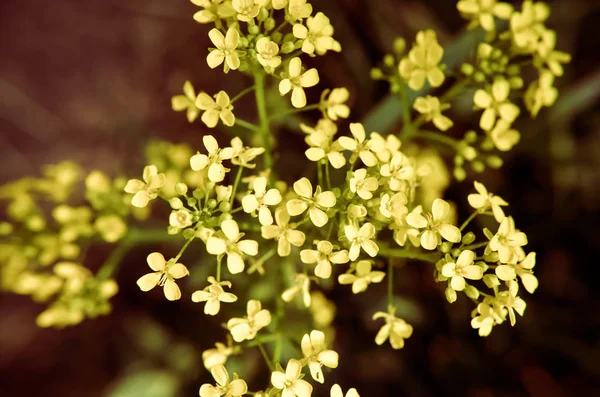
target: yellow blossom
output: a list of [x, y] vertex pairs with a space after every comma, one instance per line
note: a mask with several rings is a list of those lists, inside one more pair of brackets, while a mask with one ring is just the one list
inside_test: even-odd
[[500, 225], [496, 234], [491, 239], [486, 249], [486, 254], [490, 252], [497, 252], [500, 262], [504, 264], [515, 263], [517, 262], [525, 256], [521, 247], [527, 244], [527, 236], [522, 232], [515, 228], [515, 224], [512, 217], [509, 216], [504, 218]]
[[329, 219], [325, 211], [330, 208], [334, 207], [336, 203], [335, 193], [328, 191], [321, 192], [321, 187], [317, 186], [313, 194], [313, 190], [312, 185], [308, 179], [304, 177], [294, 183], [293, 188], [298, 197], [287, 202], [286, 207], [290, 216], [296, 216], [301, 214], [308, 209], [309, 217], [312, 223], [318, 227], [322, 227], [327, 223]]
[[289, 359], [285, 372], [280, 371], [276, 371], [271, 374], [271, 384], [277, 389], [282, 390], [281, 397], [310, 397], [312, 393], [313, 388], [311, 384], [301, 378], [302, 364], [297, 359]]
[[235, 11], [232, 7], [231, 0], [189, 0], [194, 4], [204, 9], [198, 11], [193, 15], [193, 19], [200, 23], [204, 24], [213, 22], [219, 19], [224, 19], [235, 15]]
[[172, 107], [174, 111], [187, 111], [187, 118], [188, 122], [192, 123], [198, 116], [200, 112], [199, 111], [195, 104], [196, 96], [194, 89], [192, 85], [189, 81], [185, 81], [183, 88], [184, 95], [178, 95], [172, 97]]
[[258, 211], [259, 222], [264, 226], [273, 224], [273, 218], [270, 210], [268, 206], [273, 206], [279, 204], [282, 199], [280, 192], [274, 188], [267, 190], [267, 177], [256, 177], [252, 183], [254, 194], [248, 194], [242, 198], [242, 205], [244, 212], [254, 214]]
[[509, 101], [510, 85], [508, 81], [502, 78], [495, 80], [489, 92], [482, 89], [476, 90], [474, 97], [475, 106], [481, 109], [485, 109], [480, 120], [480, 126], [483, 130], [488, 131], [492, 130], [498, 117], [502, 120], [510, 124], [518, 117], [520, 110], [518, 106]]
[[319, 55], [323, 55], [329, 50], [334, 50], [339, 52], [341, 48], [337, 42], [332, 37], [334, 29], [330, 22], [329, 18], [322, 12], [318, 12], [314, 17], [308, 17], [306, 21], [306, 27], [302, 24], [295, 24], [293, 27], [293, 34], [296, 38], [300, 39], [302, 43], [301, 50], [305, 53], [312, 55], [316, 52]]
[[350, 108], [346, 103], [349, 98], [349, 93], [348, 88], [342, 87], [340, 88], [335, 88], [332, 90], [327, 89], [322, 92], [321, 99], [321, 103], [320, 107], [326, 116], [331, 120], [336, 121], [340, 118], [348, 118], [350, 114]]
[[203, 137], [204, 145], [208, 153], [207, 155], [198, 153], [190, 158], [190, 165], [193, 171], [201, 171], [208, 167], [208, 176], [211, 182], [220, 182], [224, 179], [226, 172], [230, 170], [221, 165], [223, 160], [231, 159], [234, 153], [232, 147], [220, 148], [216, 139], [211, 135], [207, 135]]
[[[331, 389], [330, 392], [330, 397], [344, 397], [343, 391], [339, 385], [340, 384], [334, 384]], [[347, 391], [345, 397], [360, 397], [356, 389], [352, 388]]]
[[216, 48], [212, 50], [207, 57], [207, 63], [209, 67], [213, 69], [225, 62], [224, 68], [225, 74], [231, 69], [235, 70], [239, 67], [240, 63], [238, 52], [236, 49], [239, 44], [240, 38], [239, 32], [234, 28], [229, 28], [225, 36], [216, 28], [213, 28], [209, 33], [209, 37]]
[[425, 97], [419, 97], [415, 100], [414, 107], [418, 112], [424, 115], [426, 121], [432, 121], [435, 126], [442, 131], [445, 131], [454, 125], [453, 124], [452, 120], [442, 114], [442, 112], [450, 107], [450, 105], [446, 103], [442, 104], [437, 97], [431, 96], [427, 96]]
[[271, 315], [269, 311], [265, 309], [262, 309], [260, 301], [256, 300], [250, 300], [247, 304], [247, 318], [232, 318], [227, 323], [227, 327], [231, 333], [234, 340], [239, 343], [244, 340], [251, 340], [255, 338], [258, 331], [263, 328], [269, 325], [271, 321]]
[[284, 207], [276, 208], [275, 217], [276, 225], [266, 225], [261, 228], [262, 237], [266, 239], [275, 239], [278, 243], [277, 251], [279, 256], [288, 256], [291, 252], [291, 245], [299, 247], [304, 244], [305, 238], [305, 234], [299, 230], [295, 230], [294, 226], [289, 224], [290, 216]]
[[141, 208], [145, 207], [149, 202], [157, 197], [159, 190], [163, 185], [165, 181], [165, 175], [162, 173], [158, 173], [157, 167], [153, 165], [149, 165], [144, 168], [143, 175], [143, 180], [133, 179], [129, 180], [124, 189], [126, 193], [134, 194], [131, 202], [133, 206]]
[[501, 222], [505, 216], [501, 206], [507, 206], [508, 204], [505, 200], [500, 197], [488, 192], [484, 185], [476, 181], [473, 183], [478, 194], [469, 194], [467, 198], [470, 205], [474, 208], [481, 212], [483, 212], [491, 208], [494, 216], [497, 222]]
[[471, 20], [469, 28], [480, 26], [487, 31], [495, 31], [495, 17], [505, 20], [509, 19], [514, 9], [513, 6], [508, 3], [502, 2], [498, 2], [495, 0], [459, 0], [456, 7], [463, 16]]
[[367, 171], [364, 167], [353, 172], [352, 176], [349, 181], [349, 187], [351, 192], [355, 193], [364, 200], [370, 200], [373, 196], [373, 192], [377, 190], [378, 186], [377, 178], [373, 177], [374, 176], [367, 177]]
[[483, 268], [473, 264], [475, 253], [469, 250], [463, 250], [460, 254], [455, 262], [447, 262], [442, 268], [441, 272], [443, 276], [450, 279], [450, 286], [456, 291], [460, 291], [464, 290], [466, 285], [465, 278], [472, 280], [480, 280], [483, 276]]
[[367, 222], [359, 228], [352, 224], [345, 226], [344, 230], [346, 238], [347, 238], [351, 245], [349, 251], [349, 259], [353, 261], [357, 259], [360, 253], [361, 247], [370, 257], [375, 257], [379, 250], [379, 248], [374, 240], [373, 240], [376, 234], [376, 230], [372, 223]]
[[220, 91], [214, 96], [215, 100], [207, 94], [203, 92], [198, 95], [195, 101], [195, 106], [199, 109], [204, 111], [201, 119], [207, 127], [213, 128], [217, 125], [219, 118], [227, 126], [232, 127], [235, 123], [235, 117], [232, 111], [233, 109], [233, 105], [231, 105], [229, 95], [224, 91]]
[[260, 7], [254, 0], [232, 0], [232, 8], [236, 11], [237, 15], [237, 19], [244, 22], [248, 22], [254, 19], [259, 13]]
[[257, 58], [260, 64], [264, 67], [275, 68], [279, 66], [282, 62], [281, 57], [277, 55], [279, 52], [279, 47], [276, 43], [272, 41], [267, 37], [262, 37], [256, 42]]
[[396, 317], [393, 313], [378, 312], [373, 315], [373, 319], [384, 318], [386, 323], [379, 331], [376, 336], [375, 341], [377, 345], [382, 345], [388, 338], [393, 349], [398, 349], [404, 348], [404, 339], [408, 338], [412, 335], [413, 329], [411, 325], [407, 323], [402, 319]]
[[211, 368], [211, 373], [217, 384], [216, 386], [209, 384], [203, 384], [199, 390], [200, 397], [215, 397], [219, 396], [234, 397], [242, 396], [247, 393], [248, 388], [246, 383], [243, 379], [238, 379], [236, 374], [234, 374], [234, 379], [230, 380], [229, 375], [226, 369], [223, 365], [217, 365]]
[[221, 230], [224, 237], [219, 237], [216, 235], [209, 237], [206, 243], [207, 252], [213, 255], [227, 255], [227, 266], [230, 273], [235, 274], [240, 273], [245, 269], [244, 258], [245, 255], [254, 256], [258, 254], [258, 243], [253, 240], [240, 240], [244, 234], [240, 233], [238, 225], [236, 221], [228, 218], [221, 223]]
[[303, 108], [306, 104], [306, 96], [304, 90], [306, 88], [315, 86], [319, 81], [319, 76], [316, 69], [312, 68], [302, 73], [302, 64], [300, 58], [296, 57], [288, 63], [288, 77], [281, 80], [279, 84], [279, 91], [282, 96], [292, 91], [291, 101], [293, 106], [297, 108]]
[[137, 284], [143, 292], [151, 290], [158, 285], [163, 286], [165, 297], [171, 301], [181, 299], [181, 292], [174, 280], [190, 275], [188, 270], [182, 263], [176, 263], [172, 260], [166, 261], [163, 255], [157, 252], [154, 252], [148, 255], [147, 260], [148, 265], [155, 272], [146, 274], [137, 280]]
[[[293, 21], [301, 21], [301, 20], [309, 17], [312, 13], [312, 5], [307, 3], [307, 0], [289, 0], [287, 16], [289, 16], [289, 19]], [[279, 3], [282, 0], [278, 0]]]
[[193, 302], [206, 302], [204, 312], [208, 315], [216, 315], [219, 311], [221, 302], [229, 303], [237, 301], [237, 297], [233, 294], [224, 291], [223, 287], [226, 286], [231, 288], [231, 282], [225, 281], [217, 282], [212, 276], [208, 278], [208, 282], [211, 284], [202, 290], [196, 291], [192, 294], [191, 298]]
[[437, 198], [432, 205], [432, 212], [424, 215], [415, 211], [408, 214], [406, 220], [409, 225], [418, 229], [426, 229], [421, 232], [420, 239], [420, 243], [422, 247], [428, 250], [434, 250], [441, 242], [442, 237], [450, 242], [457, 243], [461, 241], [461, 231], [455, 226], [447, 222], [447, 218], [450, 212], [450, 205], [444, 200]]
[[348, 250], [333, 251], [333, 244], [325, 240], [317, 241], [317, 249], [315, 250], [305, 249], [300, 252], [300, 257], [303, 262], [309, 264], [317, 264], [314, 271], [316, 276], [322, 278], [326, 279], [330, 277], [332, 272], [332, 263], [339, 264], [347, 263], [349, 261]]
[[438, 43], [436, 33], [432, 30], [428, 30], [418, 32], [415, 44], [406, 57], [402, 59], [399, 65], [399, 72], [402, 77], [407, 80], [408, 86], [415, 91], [422, 89], [426, 79], [432, 87], [437, 87], [441, 86], [445, 79], [443, 71], [439, 64], [443, 56], [444, 50]]
[[356, 265], [354, 274], [350, 273], [341, 274], [338, 278], [339, 283], [343, 285], [352, 284], [352, 290], [354, 294], [364, 292], [371, 283], [378, 283], [382, 281], [385, 276], [385, 273], [381, 271], [372, 271], [372, 260], [360, 260]]
[[281, 295], [282, 300], [286, 302], [291, 302], [298, 293], [302, 293], [302, 301], [306, 308], [311, 307], [312, 297], [310, 291], [310, 280], [308, 276], [299, 272], [295, 277], [294, 285], [284, 291]]
[[301, 341], [301, 349], [304, 356], [303, 362], [304, 360], [309, 368], [312, 378], [319, 383], [324, 383], [324, 379], [323, 375], [322, 366], [325, 366], [329, 368], [337, 368], [339, 357], [338, 353], [332, 350], [327, 350], [325, 342], [325, 335], [322, 331], [314, 330], [309, 334], [305, 334]]
[[531, 83], [524, 96], [524, 102], [532, 117], [536, 117], [542, 107], [549, 107], [553, 105], [558, 96], [558, 91], [554, 86], [554, 74], [550, 71], [544, 70], [540, 72], [539, 79]]

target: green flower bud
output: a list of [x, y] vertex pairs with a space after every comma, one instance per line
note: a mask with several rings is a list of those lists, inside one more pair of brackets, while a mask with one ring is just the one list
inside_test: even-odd
[[41, 231], [46, 225], [46, 223], [43, 217], [39, 215], [34, 215], [28, 218], [27, 219], [25, 225], [29, 230], [34, 231]]
[[383, 61], [384, 65], [390, 68], [392, 68], [394, 67], [396, 62], [394, 56], [390, 54], [386, 54], [383, 59]]
[[213, 209], [217, 207], [217, 203], [216, 199], [210, 199], [209, 201], [208, 199], [207, 207], [211, 209]]
[[225, 201], [224, 201], [220, 203], [218, 209], [222, 212], [227, 212], [231, 211], [231, 206], [229, 202]]
[[199, 188], [198, 188], [194, 190], [192, 194], [195, 199], [200, 200], [205, 197], [205, 192], [203, 189]]
[[370, 72], [371, 78], [371, 79], [376, 80], [380, 80], [384, 78], [384, 75], [380, 68], [372, 68]]
[[471, 298], [472, 299], [478, 299], [479, 295], [479, 293], [478, 289], [473, 286], [469, 285], [467, 285], [464, 291], [467, 297]]
[[469, 232], [465, 234], [464, 234], [462, 238], [461, 242], [466, 245], [471, 244], [475, 241], [476, 237], [476, 236], [473, 232]]
[[190, 207], [192, 207], [196, 205], [197, 201], [196, 199], [192, 197], [193, 198], [188, 198], [187, 201], [187, 205]]
[[491, 289], [500, 285], [500, 282], [498, 278], [495, 274], [487, 274], [483, 276], [483, 280], [486, 286]]
[[450, 303], [454, 303], [457, 299], [457, 294], [455, 290], [449, 287], [445, 289], [445, 296], [448, 302]]
[[182, 196], [187, 194], [188, 189], [187, 184], [179, 182], [181, 183], [176, 183], [175, 187], [175, 191], [178, 195], [182, 195]]
[[461, 71], [464, 75], [469, 76], [470, 76], [474, 73], [475, 69], [474, 69], [473, 65], [472, 65], [468, 63], [463, 63], [461, 66]]
[[248, 27], [248, 32], [252, 35], [257, 35], [260, 31], [259, 27], [256, 25], [252, 25]]
[[452, 243], [448, 242], [443, 242], [440, 246], [440, 250], [444, 253], [449, 253], [452, 247]]
[[264, 23], [263, 25], [265, 29], [267, 32], [273, 30], [275, 27], [276, 23], [275, 19], [271, 18], [267, 18]]
[[478, 173], [482, 173], [485, 169], [485, 164], [481, 161], [473, 161], [471, 164], [473, 170]]
[[285, 54], [292, 53], [290, 52], [294, 51], [295, 47], [294, 43], [289, 41], [285, 41], [281, 47], [281, 52]]
[[466, 132], [463, 138], [466, 142], [471, 143], [472, 143], [476, 142], [477, 138], [477, 134], [474, 130], [470, 130]]
[[394, 52], [398, 55], [401, 56], [404, 52], [406, 48], [406, 42], [404, 38], [400, 37], [399, 37], [394, 40], [393, 45]]
[[455, 167], [453, 173], [454, 177], [459, 181], [464, 181], [462, 180], [466, 179], [466, 172], [464, 169], [464, 168], [459, 167]]
[[189, 228], [184, 230], [182, 235], [186, 240], [190, 239], [195, 236], [196, 232], [194, 229], [195, 228]]
[[182, 200], [176, 197], [169, 199], [169, 203], [172, 209], [177, 210], [182, 208], [183, 207], [183, 203]]
[[476, 149], [471, 146], [465, 146], [461, 151], [462, 154], [466, 160], [470, 161], [474, 160], [477, 156], [477, 152]]
[[486, 162], [488, 166], [494, 169], [498, 169], [502, 167], [503, 163], [503, 159], [498, 156], [494, 155], [487, 157]]
[[13, 226], [10, 223], [6, 222], [0, 222], [0, 236], [5, 236], [11, 234], [13, 230]]
[[479, 83], [481, 83], [485, 81], [485, 76], [482, 72], [478, 71], [474, 73], [472, 77], [473, 77], [473, 80]]
[[266, 20], [269, 16], [269, 12], [266, 8], [262, 7], [261, 7], [258, 14], [257, 19], [261, 22]]
[[459, 167], [463, 165], [464, 163], [464, 157], [460, 155], [456, 155], [454, 158], [454, 161], [455, 165]]

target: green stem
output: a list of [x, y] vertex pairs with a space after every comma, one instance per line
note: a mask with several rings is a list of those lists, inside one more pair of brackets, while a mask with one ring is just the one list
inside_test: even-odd
[[243, 90], [235, 96], [230, 100], [230, 104], [232, 104], [239, 99], [248, 93], [254, 90], [255, 88], [255, 86], [251, 86]]
[[320, 107], [320, 103], [318, 103], [314, 104], [308, 105], [302, 108], [291, 109], [281, 113], [274, 115], [273, 115], [271, 119], [277, 119], [288, 116], [294, 114], [312, 110], [319, 109]]
[[393, 307], [393, 266], [390, 261], [388, 265], [388, 276], [387, 274], [388, 280], [388, 312], [391, 312]]
[[271, 372], [275, 371], [275, 367], [268, 356], [266, 351], [263, 346], [262, 343], [258, 342], [257, 345]]
[[216, 278], [217, 283], [221, 281], [221, 269], [222, 257], [218, 255], [217, 260]]
[[173, 260], [176, 263], [188, 247], [191, 243], [194, 240], [195, 236], [193, 236], [187, 240]]
[[235, 124], [239, 126], [255, 132], [260, 130], [261, 129], [257, 126], [251, 123], [238, 118], [235, 119]]
[[442, 143], [451, 147], [457, 150], [458, 143], [455, 139], [434, 131], [420, 130], [413, 135], [414, 138], [423, 138], [434, 141]]
[[270, 132], [269, 119], [267, 113], [265, 95], [264, 79], [265, 75], [261, 72], [254, 72], [254, 78], [256, 90], [255, 89], [256, 104], [259, 117], [259, 130], [262, 140], [262, 144], [265, 150], [264, 155], [264, 169], [272, 169], [273, 162], [272, 157], [272, 149]]
[[105, 262], [98, 271], [96, 275], [97, 279], [101, 280], [105, 280], [110, 278], [118, 266], [121, 262], [126, 253], [128, 252], [131, 245], [127, 240], [124, 240], [115, 248]]
[[238, 169], [232, 190], [231, 196], [230, 199], [230, 205], [232, 206], [234, 202], [238, 186], [242, 176], [244, 167], [239, 167]]
[[275, 30], [270, 34], [273, 35], [275, 33], [279, 32], [279, 30], [283, 28], [288, 23], [287, 21], [283, 21], [280, 25], [275, 28]]
[[472, 250], [486, 246], [490, 242], [481, 242], [483, 243], [478, 243], [469, 245], [461, 248], [464, 250]]
[[478, 211], [474, 211], [464, 222], [460, 227], [460, 231], [462, 232], [469, 223], [478, 215]]
[[405, 138], [410, 137], [413, 133], [413, 126], [411, 122], [411, 109], [408, 97], [407, 88], [407, 84], [402, 80], [400, 92], [400, 96], [402, 107], [403, 119], [404, 125], [401, 133], [400, 138]]
[[321, 165], [323, 165], [319, 162], [317, 162], [317, 167], [318, 181], [318, 185], [322, 187], [323, 185], [323, 174]]
[[331, 190], [330, 170], [329, 167], [329, 161], [326, 161], [325, 164], [325, 176], [328, 190]]

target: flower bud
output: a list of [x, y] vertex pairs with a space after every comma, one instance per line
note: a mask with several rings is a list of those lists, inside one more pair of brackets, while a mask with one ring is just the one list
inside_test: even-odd
[[371, 79], [376, 80], [380, 80], [384, 78], [383, 72], [378, 68], [372, 68], [370, 72], [371, 78]]
[[184, 183], [179, 182], [181, 183], [176, 183], [175, 188], [175, 192], [179, 195], [184, 195], [187, 193], [188, 189], [187, 185]]
[[[281, 47], [281, 52], [285, 54], [291, 53], [295, 48], [294, 43], [289, 41], [285, 41]], [[273, 38], [273, 41], [275, 41], [275, 38]], [[275, 36], [274, 34], [273, 37]]]
[[192, 207], [196, 205], [197, 201], [195, 198], [188, 198], [187, 201], [187, 205], [190, 207]]
[[455, 167], [453, 172], [454, 176], [458, 181], [463, 181], [465, 178], [466, 180], [466, 171], [461, 167]]
[[469, 285], [467, 285], [464, 291], [467, 297], [471, 298], [472, 299], [478, 299], [479, 295], [479, 293], [478, 289], [473, 286]]
[[465, 234], [464, 234], [462, 238], [462, 244], [466, 244], [465, 245], [471, 244], [475, 241], [476, 237], [474, 233], [473, 232], [469, 232]]
[[440, 249], [443, 253], [447, 253], [450, 252], [452, 245], [452, 243], [448, 242], [444, 242], [440, 245]]
[[485, 169], [485, 165], [483, 162], [479, 161], [473, 161], [471, 164], [473, 170], [478, 173], [482, 173]]
[[486, 286], [491, 289], [500, 285], [500, 282], [497, 276], [493, 274], [488, 274], [484, 275], [483, 280]]
[[392, 68], [394, 67], [396, 62], [394, 56], [390, 54], [386, 54], [383, 59], [383, 61], [384, 65], [390, 68]]
[[449, 287], [445, 289], [445, 296], [448, 302], [450, 303], [454, 303], [457, 299], [457, 294], [455, 290]]
[[461, 66], [461, 71], [464, 75], [469, 76], [471, 76], [474, 72], [474, 66], [468, 63], [463, 63]]
[[[261, 22], [266, 20], [269, 16], [269, 12], [266, 8], [262, 7], [261, 7], [259, 12], [257, 16], [258, 21], [260, 21]], [[253, 34], [255, 34], [254, 32]]]
[[402, 55], [404, 52], [406, 48], [406, 42], [404, 38], [400, 37], [399, 37], [394, 40], [393, 45], [394, 52], [398, 55]]
[[271, 18], [267, 18], [264, 23], [263, 25], [266, 31], [270, 31], [274, 29], [276, 23], [275, 19]]
[[477, 134], [474, 130], [470, 130], [466, 132], [463, 138], [466, 142], [471, 143], [472, 143], [476, 142], [477, 138]]
[[494, 169], [497, 169], [503, 166], [503, 161], [499, 156], [491, 155], [493, 156], [488, 156], [486, 160], [488, 166]]
[[208, 200], [208, 208], [212, 209], [216, 208], [217, 204], [217, 201], [215, 199], [212, 199]]
[[248, 32], [252, 35], [257, 35], [260, 31], [259, 27], [256, 25], [250, 25], [248, 28]]
[[182, 234], [185, 239], [188, 240], [195, 236], [196, 232], [194, 229], [195, 228], [187, 228], [189, 229], [185, 229]]
[[169, 199], [169, 203], [172, 209], [177, 210], [182, 208], [183, 207], [183, 203], [182, 200], [176, 197]]

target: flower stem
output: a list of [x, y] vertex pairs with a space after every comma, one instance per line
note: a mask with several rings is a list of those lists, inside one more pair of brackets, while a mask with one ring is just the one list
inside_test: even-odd
[[125, 255], [129, 250], [130, 244], [127, 240], [123, 240], [112, 252], [105, 262], [97, 272], [96, 277], [100, 280], [105, 280], [110, 278]]
[[387, 273], [388, 281], [388, 312], [391, 312], [393, 307], [393, 282], [394, 284], [393, 275], [394, 277], [393, 270], [393, 266], [389, 260], [388, 269], [388, 275]]
[[451, 147], [457, 150], [458, 143], [455, 139], [434, 131], [420, 130], [412, 136], [415, 138], [423, 138], [434, 141], [442, 143]]
[[441, 258], [441, 254], [437, 252], [428, 253], [410, 250], [406, 248], [388, 248], [380, 246], [379, 254], [386, 257], [395, 258], [401, 258], [422, 260], [428, 262], [433, 263], [437, 262]]
[[481, 242], [483, 243], [478, 243], [469, 245], [461, 248], [461, 249], [466, 250], [473, 250], [485, 246], [490, 242]]
[[234, 202], [238, 186], [242, 176], [244, 167], [239, 167], [238, 169], [232, 190], [231, 196], [230, 199], [230, 205], [232, 206]]
[[262, 343], [258, 342], [257, 345], [271, 372], [275, 371], [275, 368], [273, 364], [268, 356], [266, 351]]
[[319, 186], [323, 187], [323, 177], [322, 164], [319, 162], [317, 162], [317, 166], [318, 182]]
[[236, 118], [235, 123], [235, 124], [239, 126], [255, 132], [260, 130], [261, 129], [257, 126], [251, 123], [238, 118]]
[[329, 161], [325, 162], [325, 176], [328, 190], [331, 190], [331, 183], [330, 176]]
[[217, 260], [216, 277], [216, 281], [219, 282], [221, 281], [221, 269], [222, 257], [218, 255]]
[[277, 119], [294, 114], [312, 110], [319, 109], [321, 103], [317, 103], [315, 104], [308, 105], [302, 108], [291, 109], [287, 111], [274, 115], [273, 115], [271, 119]]
[[460, 231], [462, 232], [474, 218], [478, 215], [478, 211], [476, 210], [468, 217], [460, 227]]
[[186, 242], [182, 247], [174, 259], [173, 259], [175, 263], [176, 263], [188, 247], [191, 243], [194, 240], [195, 236], [193, 236], [186, 241]]
[[269, 119], [267, 113], [265, 95], [264, 79], [265, 75], [261, 72], [255, 72], [254, 75], [256, 104], [260, 123], [259, 130], [262, 140], [262, 144], [265, 150], [264, 155], [264, 169], [272, 169], [273, 162], [272, 157], [272, 149], [269, 123]]
[[232, 98], [230, 101], [230, 104], [232, 104], [239, 99], [248, 93], [254, 90], [255, 88], [255, 86], [251, 86], [243, 90]]

